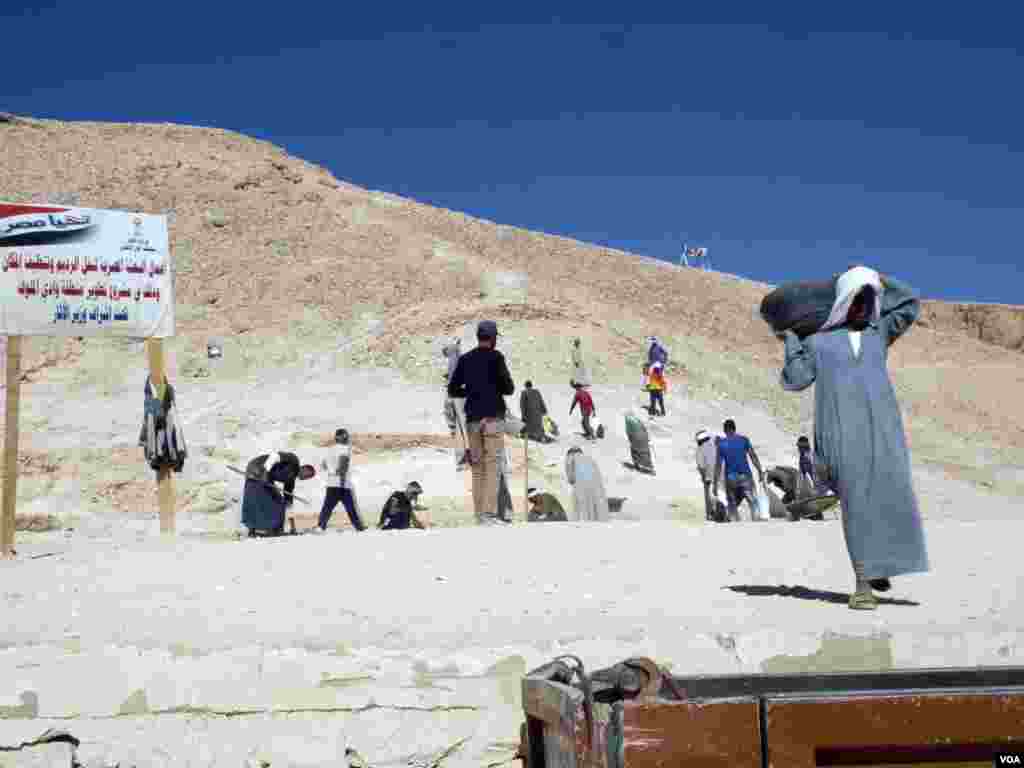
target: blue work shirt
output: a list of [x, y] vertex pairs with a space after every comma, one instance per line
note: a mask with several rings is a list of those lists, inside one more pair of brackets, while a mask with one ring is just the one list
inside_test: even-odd
[[724, 473], [727, 479], [734, 475], [741, 475], [754, 476], [748, 461], [748, 453], [751, 449], [751, 443], [745, 435], [734, 434], [721, 439], [718, 444], [718, 452], [724, 464]]

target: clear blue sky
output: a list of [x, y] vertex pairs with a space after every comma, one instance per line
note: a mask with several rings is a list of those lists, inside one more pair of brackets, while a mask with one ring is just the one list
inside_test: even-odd
[[605, 15], [514, 5], [484, 21], [485, 3], [246, 3], [219, 2], [129, 3], [116, 0], [25, 3], [7, 0], [0, 7], [5, 69], [0, 110], [64, 120], [155, 121], [222, 127], [268, 139], [354, 183], [498, 221], [675, 260], [683, 240], [708, 246], [716, 268], [770, 282], [824, 276], [858, 260], [909, 280], [933, 298], [1024, 303], [1024, 15], [1011, 4], [856, 3], [836, 12], [828, 3], [735, 5], [678, 18], [639, 14], [629, 23]]

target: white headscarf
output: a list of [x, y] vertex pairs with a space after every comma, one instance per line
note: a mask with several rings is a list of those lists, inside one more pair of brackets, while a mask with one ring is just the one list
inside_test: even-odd
[[828, 319], [820, 330], [824, 331], [842, 325], [846, 322], [852, 302], [860, 291], [865, 287], [870, 287], [874, 288], [876, 296], [873, 321], [877, 322], [880, 317], [881, 298], [883, 290], [880, 277], [877, 271], [863, 266], [857, 266], [844, 273], [838, 278], [836, 286], [836, 298]]

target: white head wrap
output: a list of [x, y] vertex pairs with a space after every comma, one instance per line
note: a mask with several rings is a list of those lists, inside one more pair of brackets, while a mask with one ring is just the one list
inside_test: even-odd
[[827, 322], [822, 326], [821, 331], [827, 330], [844, 324], [847, 320], [851, 304], [859, 292], [866, 287], [874, 288], [876, 295], [873, 321], [877, 322], [880, 317], [880, 310], [883, 289], [881, 283], [881, 279], [877, 271], [866, 267], [859, 266], [851, 269], [844, 273], [838, 278], [836, 286], [836, 298]]

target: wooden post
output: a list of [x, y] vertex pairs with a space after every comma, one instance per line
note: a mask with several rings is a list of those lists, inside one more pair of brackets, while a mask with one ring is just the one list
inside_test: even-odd
[[[174, 535], [175, 531], [175, 495], [173, 474], [170, 467], [166, 466], [157, 471], [157, 486], [160, 520], [160, 534]], [[150, 382], [156, 397], [162, 399], [165, 394], [165, 383], [166, 371], [163, 346], [163, 340], [159, 338], [146, 339], [150, 374]]]
[[0, 559], [10, 558], [14, 556], [16, 500], [17, 493], [20, 389], [21, 336], [15, 335], [7, 338], [6, 367], [6, 416], [4, 450], [4, 476], [2, 506], [0, 514]]
[[529, 485], [528, 446], [529, 439], [528, 434], [524, 433], [524, 520], [529, 520], [529, 501], [528, 494]]

